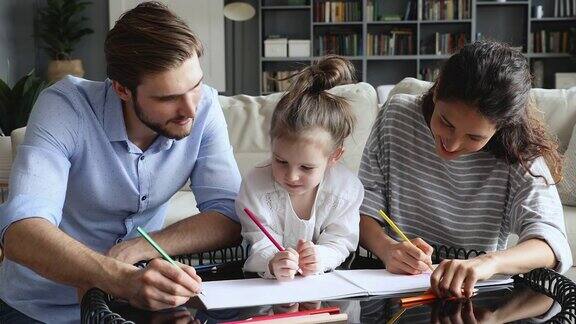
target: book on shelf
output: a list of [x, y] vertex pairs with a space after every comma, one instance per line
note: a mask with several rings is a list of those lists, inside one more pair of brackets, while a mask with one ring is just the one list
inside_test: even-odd
[[366, 20], [371, 22], [372, 21], [393, 21], [412, 20], [416, 20], [417, 16], [417, 0], [411, 0], [407, 1], [403, 12], [387, 12], [384, 8], [384, 1], [390, 1], [388, 0], [367, 0], [366, 9]]
[[422, 43], [421, 52], [425, 54], [440, 55], [452, 54], [461, 48], [467, 43], [469, 38], [466, 33], [442, 33], [436, 32], [430, 37]]
[[553, 17], [576, 17], [576, 0], [554, 0]]
[[330, 22], [337, 23], [341, 22], [362, 21], [362, 2], [358, 0], [341, 0], [339, 1], [315, 1], [314, 4], [313, 17], [315, 22], [324, 22], [328, 23]]
[[291, 79], [287, 79], [298, 71], [262, 71], [262, 92], [264, 93], [279, 92], [286, 91], [291, 83]]
[[542, 60], [536, 60], [531, 64], [531, 68], [533, 77], [533, 87], [539, 88], [543, 88], [544, 86], [544, 64]]
[[418, 0], [417, 5], [417, 20], [422, 20], [423, 16], [423, 0]]
[[406, 8], [404, 14], [404, 20], [416, 20], [417, 16], [417, 7], [416, 9], [417, 3], [418, 2], [411, 0], [406, 3]]
[[571, 36], [569, 30], [557, 31], [549, 31], [542, 29], [544, 30], [536, 31], [530, 34], [530, 38], [532, 41], [532, 51], [535, 53], [569, 53], [571, 49], [572, 44], [576, 41], [573, 36]]
[[369, 33], [367, 36], [367, 55], [372, 56], [404, 55], [414, 55], [414, 40], [413, 31], [410, 29], [394, 29], [390, 31], [377, 34]]
[[419, 19], [424, 20], [436, 21], [439, 20], [457, 20], [470, 19], [471, 17], [472, 7], [471, 0], [420, 0], [421, 4], [418, 8], [418, 15]]
[[387, 14], [382, 16], [382, 21], [398, 21], [402, 20], [401, 16], [396, 14]]
[[357, 56], [362, 55], [362, 38], [361, 34], [353, 32], [330, 32], [332, 33], [327, 33], [317, 36], [317, 41], [318, 47], [316, 53], [319, 56], [330, 54], [334, 54], [346, 56]]

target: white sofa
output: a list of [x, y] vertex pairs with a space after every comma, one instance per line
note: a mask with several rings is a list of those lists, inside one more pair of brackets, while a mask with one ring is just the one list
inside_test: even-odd
[[[228, 126], [229, 136], [240, 171], [243, 175], [257, 163], [269, 158], [269, 139], [268, 134], [270, 118], [275, 105], [280, 98], [281, 94], [273, 94], [266, 96], [254, 97], [243, 95], [229, 97], [223, 96], [219, 97]], [[337, 87], [331, 90], [333, 93], [346, 97], [351, 103], [357, 118], [358, 124], [353, 134], [345, 143], [346, 149], [343, 161], [346, 166], [356, 172], [358, 168], [365, 142], [370, 132], [373, 121], [379, 108], [376, 92], [373, 87], [365, 83]], [[565, 150], [576, 121], [576, 90], [569, 94], [566, 90], [550, 90], [534, 89], [533, 93], [538, 105], [545, 113], [546, 120], [554, 131], [559, 137], [561, 144], [561, 149]], [[197, 212], [193, 193], [184, 188], [171, 199], [166, 220], [166, 225], [173, 223]], [[426, 90], [431, 84], [411, 78], [407, 78], [395, 86], [390, 93], [391, 96], [398, 93], [406, 93], [419, 94]], [[565, 206], [565, 216], [568, 234], [574, 257], [576, 261], [576, 207]], [[14, 149], [21, 140], [25, 129], [20, 129], [12, 133]], [[576, 281], [576, 268], [572, 268], [569, 276]]]

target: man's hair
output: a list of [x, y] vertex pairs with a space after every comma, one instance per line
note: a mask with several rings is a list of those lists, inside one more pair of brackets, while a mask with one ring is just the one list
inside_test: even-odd
[[163, 4], [156, 2], [146, 2], [123, 14], [112, 29], [108, 32], [105, 43], [105, 53], [107, 64], [107, 74], [110, 79], [117, 81], [135, 94], [137, 87], [145, 75], [157, 73], [176, 68], [195, 54], [199, 57], [203, 54], [203, 47], [199, 39], [191, 30], [184, 21], [172, 12]]

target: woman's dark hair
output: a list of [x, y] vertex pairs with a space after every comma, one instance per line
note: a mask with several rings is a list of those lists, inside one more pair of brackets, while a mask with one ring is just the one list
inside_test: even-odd
[[325, 129], [331, 136], [335, 147], [342, 147], [345, 138], [351, 134], [356, 120], [347, 100], [325, 91], [338, 85], [353, 83], [355, 72], [353, 64], [345, 58], [335, 55], [331, 55], [323, 58], [292, 76], [291, 85], [278, 103], [272, 115], [270, 134], [271, 139], [286, 137], [292, 138], [300, 136], [304, 132], [317, 128]]
[[562, 169], [561, 156], [557, 149], [557, 140], [550, 135], [544, 122], [539, 119], [530, 95], [531, 85], [531, 77], [527, 60], [521, 53], [504, 44], [490, 41], [479, 41], [465, 46], [457, 53], [451, 56], [443, 66], [439, 76], [430, 90], [423, 97], [422, 106], [425, 117], [429, 119], [434, 109], [434, 99], [451, 102], [460, 102], [476, 108], [480, 114], [495, 124], [497, 130], [484, 149], [511, 164], [519, 163], [532, 177], [542, 177], [548, 182], [543, 175], [535, 175], [529, 170], [533, 160], [540, 156], [544, 156], [556, 184], [561, 180]]

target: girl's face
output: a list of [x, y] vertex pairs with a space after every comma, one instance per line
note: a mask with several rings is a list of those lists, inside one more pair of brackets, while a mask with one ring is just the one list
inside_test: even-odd
[[448, 102], [439, 100], [435, 100], [435, 106], [430, 123], [430, 127], [435, 140], [437, 154], [443, 159], [448, 160], [455, 159], [463, 155], [479, 151], [487, 144], [496, 131], [496, 125], [478, 113], [475, 107], [464, 104], [460, 102]]
[[338, 148], [332, 151], [332, 139], [329, 133], [320, 129], [316, 129], [300, 135], [296, 138], [277, 138], [272, 141], [272, 170], [274, 179], [292, 196], [305, 194], [316, 188], [319, 184], [324, 176], [326, 169], [337, 162], [343, 153], [343, 148]]

